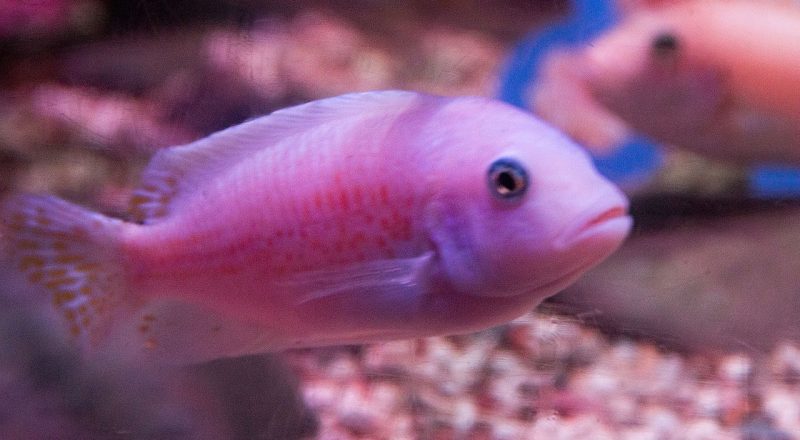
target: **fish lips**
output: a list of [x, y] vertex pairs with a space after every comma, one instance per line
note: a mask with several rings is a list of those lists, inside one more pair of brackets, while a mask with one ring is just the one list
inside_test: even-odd
[[594, 205], [579, 215], [577, 220], [558, 234], [554, 241], [555, 248], [561, 251], [567, 251], [580, 246], [585, 246], [589, 248], [595, 248], [612, 247], [608, 253], [613, 252], [629, 233], [633, 223], [632, 219], [628, 214], [627, 202], [609, 205], [608, 200]]
[[556, 249], [567, 254], [577, 253], [575, 257], [568, 255], [569, 259], [576, 258], [572, 269], [566, 271], [560, 276], [536, 287], [535, 294], [543, 298], [559, 292], [573, 283], [588, 270], [600, 263], [620, 246], [632, 227], [633, 219], [628, 215], [627, 204], [618, 204], [609, 208], [607, 201], [603, 206], [590, 209], [577, 221], [558, 235], [554, 244]]

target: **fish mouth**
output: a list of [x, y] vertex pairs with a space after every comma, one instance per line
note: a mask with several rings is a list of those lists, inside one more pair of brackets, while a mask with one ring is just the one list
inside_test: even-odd
[[609, 209], [603, 212], [595, 217], [591, 218], [585, 225], [585, 229], [588, 229], [600, 224], [622, 217], [627, 217], [627, 209], [621, 206], [617, 206]]
[[568, 255], [581, 247], [580, 255], [567, 271], [556, 278], [535, 287], [525, 294], [534, 293], [542, 298], [555, 294], [573, 283], [587, 271], [601, 262], [621, 245], [630, 230], [633, 220], [628, 214], [627, 205], [621, 204], [599, 211], [591, 210], [572, 226], [563, 231], [556, 241], [556, 245], [560, 251], [566, 251]]
[[599, 210], [595, 208], [587, 210], [586, 214], [581, 216], [579, 220], [562, 232], [555, 241], [557, 247], [561, 249], [569, 248], [593, 238], [603, 241], [621, 241], [628, 233], [632, 225], [632, 219], [628, 214], [627, 204], [619, 204], [611, 207]]

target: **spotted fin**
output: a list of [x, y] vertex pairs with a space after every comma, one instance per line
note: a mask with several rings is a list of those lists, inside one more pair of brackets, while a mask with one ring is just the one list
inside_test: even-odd
[[117, 306], [122, 303], [124, 290], [122, 285], [119, 249], [120, 232], [125, 223], [84, 209], [52, 196], [21, 195], [5, 201], [0, 212], [7, 256], [13, 265], [30, 284], [49, 294], [49, 302], [64, 319], [65, 329], [82, 346], [86, 348], [100, 339], [110, 323]]
[[149, 224], [167, 216], [171, 208], [184, 194], [194, 192], [221, 171], [229, 168], [259, 151], [295, 136], [307, 133], [312, 130], [329, 128], [333, 124], [341, 125], [343, 121], [367, 115], [385, 114], [402, 112], [420, 94], [401, 91], [380, 91], [374, 92], [356, 93], [320, 100], [277, 111], [273, 113], [224, 130], [192, 143], [159, 151], [143, 173], [140, 187], [132, 194], [130, 211], [135, 222]]

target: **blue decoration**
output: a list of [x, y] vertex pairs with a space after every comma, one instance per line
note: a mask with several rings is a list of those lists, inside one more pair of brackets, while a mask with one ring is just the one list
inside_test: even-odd
[[795, 198], [800, 197], [800, 169], [794, 167], [783, 165], [763, 165], [753, 167], [748, 174], [749, 186], [750, 193], [755, 197], [767, 199], [774, 198]]

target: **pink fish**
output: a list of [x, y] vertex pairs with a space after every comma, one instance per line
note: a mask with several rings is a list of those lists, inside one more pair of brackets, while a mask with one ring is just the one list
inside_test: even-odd
[[599, 151], [622, 142], [633, 129], [663, 142], [695, 151], [713, 158], [742, 163], [761, 162], [783, 162], [800, 164], [800, 11], [798, 5], [785, 2], [763, 2], [743, 0], [700, 0], [668, 3], [660, 7], [643, 8], [627, 17], [621, 24], [576, 53], [557, 52], [545, 64], [541, 81], [531, 93], [535, 113], [562, 128], [576, 140]]
[[630, 227], [625, 196], [596, 172], [586, 154], [562, 135], [526, 113], [504, 104], [481, 98], [443, 98], [409, 92], [387, 91], [346, 95], [296, 106], [239, 125], [187, 145], [161, 150], [152, 160], [131, 200], [131, 222], [109, 218], [50, 196], [17, 195], [6, 202], [1, 215], [14, 265], [63, 320], [66, 330], [87, 351], [125, 350], [183, 362], [302, 346], [349, 343], [477, 331], [515, 318], [568, 285], [619, 247]]

